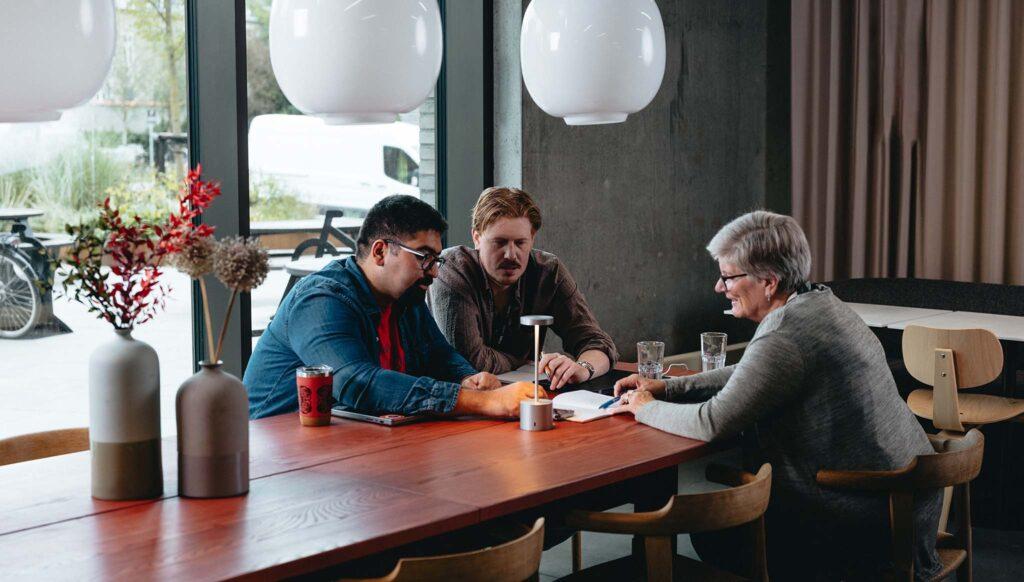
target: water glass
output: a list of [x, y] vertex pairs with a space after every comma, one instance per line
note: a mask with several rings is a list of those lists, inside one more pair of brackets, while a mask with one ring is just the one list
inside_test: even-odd
[[727, 334], [720, 332], [705, 332], [700, 335], [701, 343], [702, 371], [706, 372], [724, 367], [726, 358]]
[[662, 375], [665, 343], [660, 341], [642, 341], [637, 343], [638, 371], [639, 375], [643, 378], [650, 379], [660, 379]]

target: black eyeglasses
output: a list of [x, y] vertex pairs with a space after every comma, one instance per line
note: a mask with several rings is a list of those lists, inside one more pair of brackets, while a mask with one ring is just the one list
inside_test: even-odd
[[720, 276], [720, 280], [725, 288], [731, 288], [729, 281], [738, 278], [747, 276], [747, 273], [742, 273], [733, 275], [726, 276], [724, 275]]
[[409, 247], [393, 239], [384, 239], [384, 242], [398, 246], [403, 250], [421, 259], [420, 268], [424, 271], [430, 271], [435, 265], [441, 269], [447, 260], [433, 253], [427, 253]]

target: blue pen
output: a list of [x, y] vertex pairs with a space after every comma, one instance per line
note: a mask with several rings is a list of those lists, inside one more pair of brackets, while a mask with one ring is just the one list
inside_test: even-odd
[[601, 410], [605, 409], [619, 402], [621, 396], [617, 396], [611, 400], [601, 405], [599, 408]]

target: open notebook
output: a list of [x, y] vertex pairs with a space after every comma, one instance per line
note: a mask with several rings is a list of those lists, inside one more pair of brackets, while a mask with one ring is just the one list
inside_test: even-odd
[[565, 420], [581, 423], [612, 416], [615, 404], [603, 409], [601, 406], [613, 401], [613, 397], [586, 390], [576, 390], [555, 396], [552, 401], [555, 409], [573, 409], [574, 415]]

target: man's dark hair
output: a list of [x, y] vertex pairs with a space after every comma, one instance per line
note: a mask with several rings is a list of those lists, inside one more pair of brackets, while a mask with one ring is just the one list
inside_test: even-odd
[[357, 259], [365, 258], [373, 242], [377, 240], [390, 238], [403, 239], [411, 237], [422, 231], [435, 231], [443, 235], [448, 227], [443, 217], [435, 208], [413, 196], [405, 195], [392, 195], [381, 200], [370, 209], [361, 227], [357, 241]]

